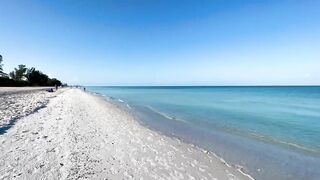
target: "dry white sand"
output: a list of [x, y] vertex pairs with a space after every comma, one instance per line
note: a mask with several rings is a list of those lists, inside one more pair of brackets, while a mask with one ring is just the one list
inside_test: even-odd
[[58, 93], [63, 92], [61, 91], [54, 93], [49, 93], [44, 90], [50, 87], [0, 87], [0, 128], [6, 126], [10, 125], [15, 120], [30, 114], [34, 112], [34, 111], [43, 107], [48, 103], [50, 98], [55, 96]]
[[32, 92], [36, 92], [40, 90], [46, 90], [44, 89], [54, 88], [52, 87], [0, 87], [0, 95], [15, 94], [19, 93], [19, 94], [23, 93]]
[[50, 99], [46, 107], [17, 120], [15, 125], [0, 136], [0, 179], [86, 179], [206, 179], [250, 179], [234, 168], [228, 166], [213, 155], [189, 144], [184, 143], [176, 139], [170, 138], [148, 129], [138, 123], [131, 115], [112, 104], [100, 98], [81, 91], [77, 89], [69, 89], [62, 93], [53, 93], [55, 97]]

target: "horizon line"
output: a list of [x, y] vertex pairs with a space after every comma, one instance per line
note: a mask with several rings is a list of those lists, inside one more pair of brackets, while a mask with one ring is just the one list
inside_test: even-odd
[[305, 86], [312, 87], [316, 87], [320, 86], [320, 84], [318, 85], [69, 85], [72, 86], [76, 86], [97, 87], [307, 87]]

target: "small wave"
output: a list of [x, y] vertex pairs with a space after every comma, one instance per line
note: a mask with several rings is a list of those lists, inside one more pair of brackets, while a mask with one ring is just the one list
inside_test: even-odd
[[239, 172], [245, 176], [252, 180], [255, 180], [248, 172], [245, 168], [245, 167], [239, 165], [235, 165], [236, 168], [238, 172]]
[[243, 166], [241, 166], [237, 164], [230, 164], [220, 156], [215, 153], [211, 151], [206, 150], [200, 147], [193, 144], [189, 144], [194, 147], [195, 147], [200, 150], [204, 153], [212, 155], [218, 160], [225, 165], [230, 168], [234, 168], [239, 172], [245, 176], [252, 180], [255, 180], [248, 172], [246, 168]]
[[150, 106], [146, 106], [146, 107], [157, 114], [158, 114], [166, 118], [167, 119], [178, 121], [186, 123], [189, 123], [187, 121], [174, 117], [168, 115], [164, 113], [157, 110]]
[[118, 101], [124, 103], [124, 101], [120, 99], [118, 99]]
[[294, 147], [298, 149], [303, 149], [301, 150], [317, 153], [319, 153], [317, 150], [305, 147], [294, 143], [282, 141], [278, 140], [277, 142], [284, 144], [289, 146]]
[[126, 106], [130, 109], [132, 109], [130, 105], [127, 103], [126, 102]]
[[250, 133], [250, 135], [262, 141], [268, 142], [276, 144], [284, 145], [285, 146], [290, 147], [301, 150], [306, 152], [313, 153], [317, 153], [317, 154], [320, 152], [315, 149], [310, 148], [297, 144], [291, 142], [281, 141], [283, 140], [274, 139], [270, 137], [261, 135], [262, 134]]

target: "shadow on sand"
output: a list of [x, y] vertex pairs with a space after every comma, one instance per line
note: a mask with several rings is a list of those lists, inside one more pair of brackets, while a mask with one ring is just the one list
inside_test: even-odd
[[[9, 122], [9, 124], [7, 124], [2, 127], [0, 127], [0, 135], [2, 135], [6, 133], [7, 133], [8, 130], [16, 124], [17, 120], [18, 120], [23, 117], [18, 117], [16, 118], [12, 118]], [[44, 106], [38, 107], [33, 110], [33, 111], [26, 115], [27, 116], [36, 112], [40, 109], [44, 108], [45, 106], [46, 108], [45, 104]]]

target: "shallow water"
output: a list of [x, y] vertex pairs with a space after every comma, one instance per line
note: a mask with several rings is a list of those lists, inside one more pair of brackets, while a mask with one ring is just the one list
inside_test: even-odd
[[87, 87], [88, 90], [111, 97], [136, 113], [144, 124], [168, 134], [177, 136], [188, 142], [196, 144], [212, 151], [234, 165], [242, 166], [254, 177], [258, 179], [318, 179], [320, 173], [320, 87]]

